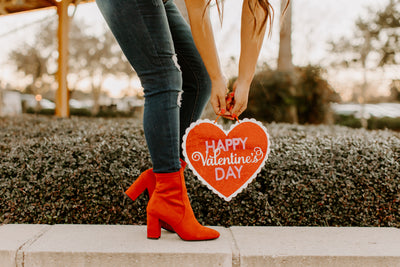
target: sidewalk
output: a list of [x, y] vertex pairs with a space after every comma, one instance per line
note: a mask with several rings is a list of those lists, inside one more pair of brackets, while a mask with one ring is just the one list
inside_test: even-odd
[[212, 227], [221, 232], [221, 238], [212, 241], [190, 242], [182, 241], [176, 234], [163, 231], [160, 240], [152, 240], [146, 239], [146, 226], [116, 225], [12, 225], [0, 225], [0, 267], [17, 266], [29, 267], [34, 266], [46, 267], [51, 266], [118, 266], [208, 266], [355, 266], [380, 266], [400, 267], [400, 229], [392, 228], [356, 228], [312, 227]]

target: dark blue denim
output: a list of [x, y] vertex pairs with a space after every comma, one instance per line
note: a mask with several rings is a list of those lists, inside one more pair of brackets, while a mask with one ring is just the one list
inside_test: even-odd
[[182, 137], [190, 123], [199, 119], [204, 108], [209, 99], [211, 90], [211, 82], [202, 60], [195, 46], [189, 26], [179, 12], [172, 0], [165, 2], [161, 0], [95, 0], [118, 43], [140, 79], [144, 90], [145, 101], [143, 122], [146, 140], [153, 164], [153, 171], [157, 173], [177, 172], [180, 168], [179, 158], [182, 157], [181, 148]]

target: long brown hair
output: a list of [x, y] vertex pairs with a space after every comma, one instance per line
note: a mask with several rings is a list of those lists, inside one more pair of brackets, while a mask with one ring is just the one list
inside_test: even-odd
[[[267, 23], [270, 25], [268, 33], [268, 36], [271, 36], [272, 31], [272, 27], [274, 16], [274, 10], [269, 0], [249, 0], [248, 2], [248, 6], [250, 10], [250, 11], [254, 17], [254, 33], [256, 33], [258, 21], [254, 10], [255, 10], [256, 5], [258, 5], [264, 10], [265, 16], [261, 24], [257, 33], [258, 34], [260, 34], [262, 30]], [[223, 13], [223, 0], [215, 0], [220, 20], [222, 23]], [[287, 0], [286, 6], [282, 12], [282, 16], [283, 16], [287, 9], [290, 3], [290, 0]], [[212, 0], [208, 0], [206, 7], [204, 11], [203, 15], [205, 14], [206, 10], [211, 3]]]

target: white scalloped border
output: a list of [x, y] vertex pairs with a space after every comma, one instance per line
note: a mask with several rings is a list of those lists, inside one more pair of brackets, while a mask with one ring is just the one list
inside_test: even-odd
[[[270, 151], [270, 137], [266, 129], [262, 123], [253, 119], [249, 119], [245, 118], [245, 119], [238, 121], [234, 124], [233, 123], [228, 131], [224, 130], [222, 126], [208, 119], [202, 119], [192, 123], [186, 130], [184, 137], [183, 135], [182, 149], [185, 160], [189, 167], [199, 180], [205, 185], [213, 192], [226, 201], [229, 201], [238, 194], [252, 182], [256, 178], [258, 174], [264, 166], [266, 161], [268, 158]], [[244, 122], [251, 122], [256, 124], [262, 128], [266, 134], [268, 143], [266, 154], [263, 161], [258, 168], [250, 178], [244, 184], [228, 197], [224, 196], [213, 187], [203, 178], [201, 176], [195, 169], [192, 165], [187, 154], [186, 149], [186, 142], [188, 134], [193, 128], [202, 123], [209, 123], [221, 129], [226, 135], [239, 124]]]

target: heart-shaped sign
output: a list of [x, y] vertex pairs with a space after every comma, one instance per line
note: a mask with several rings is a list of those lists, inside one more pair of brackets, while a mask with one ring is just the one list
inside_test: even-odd
[[211, 190], [225, 200], [229, 201], [246, 187], [257, 175], [264, 165], [269, 153], [269, 137], [267, 131], [260, 122], [253, 119], [245, 119], [232, 125], [229, 131], [225, 131], [221, 126], [208, 120], [200, 120], [191, 124], [187, 130], [183, 139], [183, 152], [189, 167], [200, 180]]

